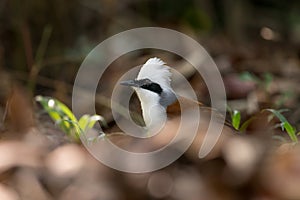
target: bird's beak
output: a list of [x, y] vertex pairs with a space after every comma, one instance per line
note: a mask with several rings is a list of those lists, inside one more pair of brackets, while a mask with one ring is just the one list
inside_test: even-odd
[[121, 81], [120, 84], [125, 86], [138, 87], [140, 86], [136, 80], [127, 80], [125, 81]]

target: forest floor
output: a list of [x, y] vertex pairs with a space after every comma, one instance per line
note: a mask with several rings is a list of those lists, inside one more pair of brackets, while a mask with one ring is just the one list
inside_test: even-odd
[[[2, 70], [0, 74], [0, 115], [1, 119], [0, 162], [0, 199], [13, 200], [19, 199], [26, 200], [48, 200], [52, 199], [71, 200], [87, 200], [104, 199], [109, 200], [132, 199], [219, 199], [226, 200], [240, 199], [263, 200], [288, 199], [300, 199], [300, 192], [298, 188], [300, 183], [300, 145], [291, 140], [286, 130], [282, 130], [280, 126], [280, 119], [268, 120], [271, 113], [262, 112], [263, 109], [271, 108], [277, 111], [281, 109], [289, 109], [282, 113], [290, 124], [294, 127], [294, 131], [300, 130], [300, 104], [299, 100], [300, 68], [299, 49], [287, 47], [281, 44], [265, 43], [261, 41], [249, 45], [235, 44], [222, 37], [216, 37], [206, 41], [204, 45], [214, 59], [222, 75], [230, 108], [237, 110], [241, 113], [241, 123], [254, 118], [244, 131], [239, 131], [219, 143], [216, 151], [209, 157], [200, 160], [197, 156], [201, 142], [191, 146], [189, 150], [176, 161], [167, 167], [157, 171], [139, 174], [123, 173], [107, 167], [93, 157], [80, 142], [72, 141], [50, 118], [23, 85], [27, 81], [23, 74], [15, 72]], [[69, 105], [71, 101], [71, 86], [66, 83], [37, 75], [36, 80], [38, 91], [53, 86], [51, 95]], [[199, 75], [194, 74], [187, 77], [197, 93], [198, 98], [207, 103], [209, 102], [207, 90]], [[110, 126], [103, 131], [112, 132], [118, 130], [111, 113], [100, 97], [97, 102], [97, 112], [105, 118]], [[112, 69], [113, 76], [105, 76], [102, 80], [106, 85], [104, 90], [99, 87], [98, 96], [109, 97], [109, 92], [118, 76], [116, 70]], [[128, 69], [135, 64], [142, 64], [145, 58], [153, 55], [145, 54], [133, 62], [127, 58], [121, 58], [112, 64], [115, 67], [127, 65]], [[157, 56], [164, 58], [170, 66], [181, 67], [183, 60], [160, 51]], [[116, 143], [126, 143], [122, 137], [112, 137]], [[138, 105], [138, 101], [134, 100], [133, 104]], [[229, 113], [228, 120], [232, 120]]]

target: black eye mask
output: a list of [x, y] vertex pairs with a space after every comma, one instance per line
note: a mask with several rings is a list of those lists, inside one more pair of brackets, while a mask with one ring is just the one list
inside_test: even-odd
[[161, 95], [163, 91], [160, 85], [156, 83], [151, 81], [150, 79], [146, 78], [144, 79], [136, 80], [132, 80], [122, 81], [120, 84], [122, 85], [135, 87], [140, 88], [146, 89], [150, 91], [154, 92], [160, 95]]
[[158, 94], [161, 95], [162, 91], [163, 91], [160, 85], [156, 83], [152, 82], [153, 83], [148, 83], [140, 86], [141, 88], [149, 90]]
[[157, 94], [161, 97], [159, 101], [162, 106], [166, 107], [171, 104], [175, 101], [177, 97], [176, 96], [173, 92], [174, 91], [164, 91], [163, 93], [163, 90], [160, 85], [156, 83], [151, 81], [151, 80], [147, 78], [145, 79], [136, 80], [132, 80], [122, 81], [120, 84], [122, 85], [134, 87], [141, 88], [151, 91]]

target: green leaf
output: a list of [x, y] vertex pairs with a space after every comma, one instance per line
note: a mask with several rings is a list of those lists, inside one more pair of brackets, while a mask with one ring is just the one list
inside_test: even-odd
[[260, 81], [259, 78], [258, 78], [253, 74], [247, 71], [243, 72], [239, 75], [240, 79], [240, 80], [245, 81], [253, 81], [257, 83], [261, 82]]
[[37, 96], [35, 99], [41, 104], [44, 109], [49, 115], [51, 118], [59, 127], [63, 131], [68, 135], [72, 135], [73, 137], [75, 134], [75, 139], [79, 140], [77, 138], [80, 133], [78, 130], [77, 126], [78, 122], [75, 116], [74, 115], [66, 105], [56, 99], [49, 97]]
[[63, 114], [69, 118], [70, 120], [78, 122], [77, 121], [77, 119], [76, 118], [70, 109], [64, 104], [56, 99], [54, 100], [56, 105], [57, 105], [57, 108], [61, 110]]
[[297, 142], [298, 142], [298, 139], [296, 135], [296, 131], [294, 127], [292, 127], [292, 126], [289, 122], [285, 122], [284, 121], [283, 126], [287, 132], [292, 141]]
[[77, 121], [76, 117], [74, 115], [70, 109], [64, 104], [58, 100], [50, 97], [37, 96], [36, 99], [36, 101], [40, 102], [44, 109], [52, 116], [54, 120], [57, 120], [61, 118], [61, 116], [65, 116], [69, 118], [69, 119], [73, 121]]
[[102, 116], [98, 115], [92, 115], [90, 118], [90, 122], [88, 128], [92, 128], [97, 121], [103, 122], [102, 123], [106, 126], [107, 126], [106, 122]]
[[79, 141], [81, 136], [85, 137], [84, 133], [89, 129], [93, 127], [97, 121], [98, 121], [102, 122], [106, 127], [106, 123], [103, 117], [99, 115], [91, 115], [93, 116], [87, 115], [88, 114], [82, 116], [79, 121], [77, 119], [70, 109], [64, 104], [58, 100], [50, 97], [37, 96], [36, 101], [40, 102], [40, 103], [44, 109], [49, 115], [52, 119], [61, 129], [63, 131], [68, 135]]
[[80, 128], [84, 131], [82, 132], [86, 132], [88, 129], [93, 128], [93, 127], [97, 121], [105, 122], [103, 117], [99, 115], [92, 115], [92, 116], [85, 114], [87, 115], [84, 115], [80, 118], [79, 123]]
[[287, 121], [287, 119], [280, 113], [284, 111], [280, 110], [268, 109], [265, 109], [265, 110], [270, 112], [276, 116], [280, 121], [281, 123], [282, 121], [282, 123]]
[[89, 122], [88, 123], [89, 119], [90, 116], [86, 114], [87, 115], [84, 115], [80, 118], [78, 123], [80, 128], [84, 131], [82, 132], [85, 132], [86, 128], [87, 127]]
[[293, 127], [281, 113], [286, 111], [286, 109], [278, 110], [270, 109], [266, 109], [261, 112], [266, 111], [268, 111], [275, 115], [280, 121], [281, 123], [281, 128], [287, 132], [289, 136], [292, 141], [297, 143], [298, 142], [298, 138], [297, 137], [295, 128]]
[[241, 119], [241, 113], [239, 111], [235, 110], [232, 112], [232, 123], [233, 127], [237, 130], [239, 130]]
[[253, 116], [247, 120], [241, 125], [240, 130], [241, 131], [243, 131], [241, 132], [245, 131], [250, 124], [255, 118], [256, 120], [256, 116]]

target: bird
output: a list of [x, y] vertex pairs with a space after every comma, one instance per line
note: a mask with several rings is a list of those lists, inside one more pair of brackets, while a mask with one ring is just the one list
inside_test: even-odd
[[138, 74], [136, 79], [132, 80], [123, 81], [119, 84], [132, 87], [135, 91], [141, 103], [142, 115], [147, 129], [151, 129], [163, 123], [167, 119], [167, 115], [166, 111], [167, 107], [176, 101], [177, 97], [171, 86], [171, 78], [172, 74], [169, 67], [164, 64], [167, 64], [160, 59], [155, 57], [147, 60], [140, 70]]
[[[153, 127], [160, 122], [164, 121], [168, 118], [167, 115], [178, 115], [179, 113], [180, 106], [184, 106], [189, 107], [193, 104], [212, 111], [212, 109], [206, 106], [202, 103], [194, 100], [183, 97], [175, 93], [171, 86], [171, 80], [172, 74], [170, 70], [171, 68], [163, 61], [156, 57], [154, 57], [147, 60], [143, 65], [140, 70], [135, 80], [129, 80], [121, 81], [120, 85], [132, 87], [135, 91], [141, 103], [142, 115], [145, 122], [146, 127], [149, 128]], [[185, 105], [179, 105], [181, 101]]]
[[[201, 115], [201, 121], [199, 124], [198, 135], [195, 139], [195, 143], [192, 147], [198, 148], [202, 143], [210, 121], [212, 113], [216, 113], [221, 122], [225, 122], [225, 116], [222, 115], [215, 110], [197, 101], [176, 94], [171, 85], [172, 77], [171, 67], [167, 66], [167, 64], [159, 58], [155, 57], [148, 59], [142, 66], [135, 79], [122, 81], [119, 83], [123, 86], [131, 87], [135, 91], [140, 102], [142, 112], [142, 116], [145, 123], [145, 129], [152, 130], [155, 132], [162, 130], [166, 136], [158, 136], [153, 139], [155, 143], [159, 143], [163, 145], [169, 141], [174, 137], [174, 127], [172, 127], [175, 123], [178, 127], [182, 110], [199, 108]], [[230, 135], [234, 132], [228, 122], [229, 126], [225, 127], [225, 136]], [[173, 130], [171, 131], [165, 131], [167, 130]]]

